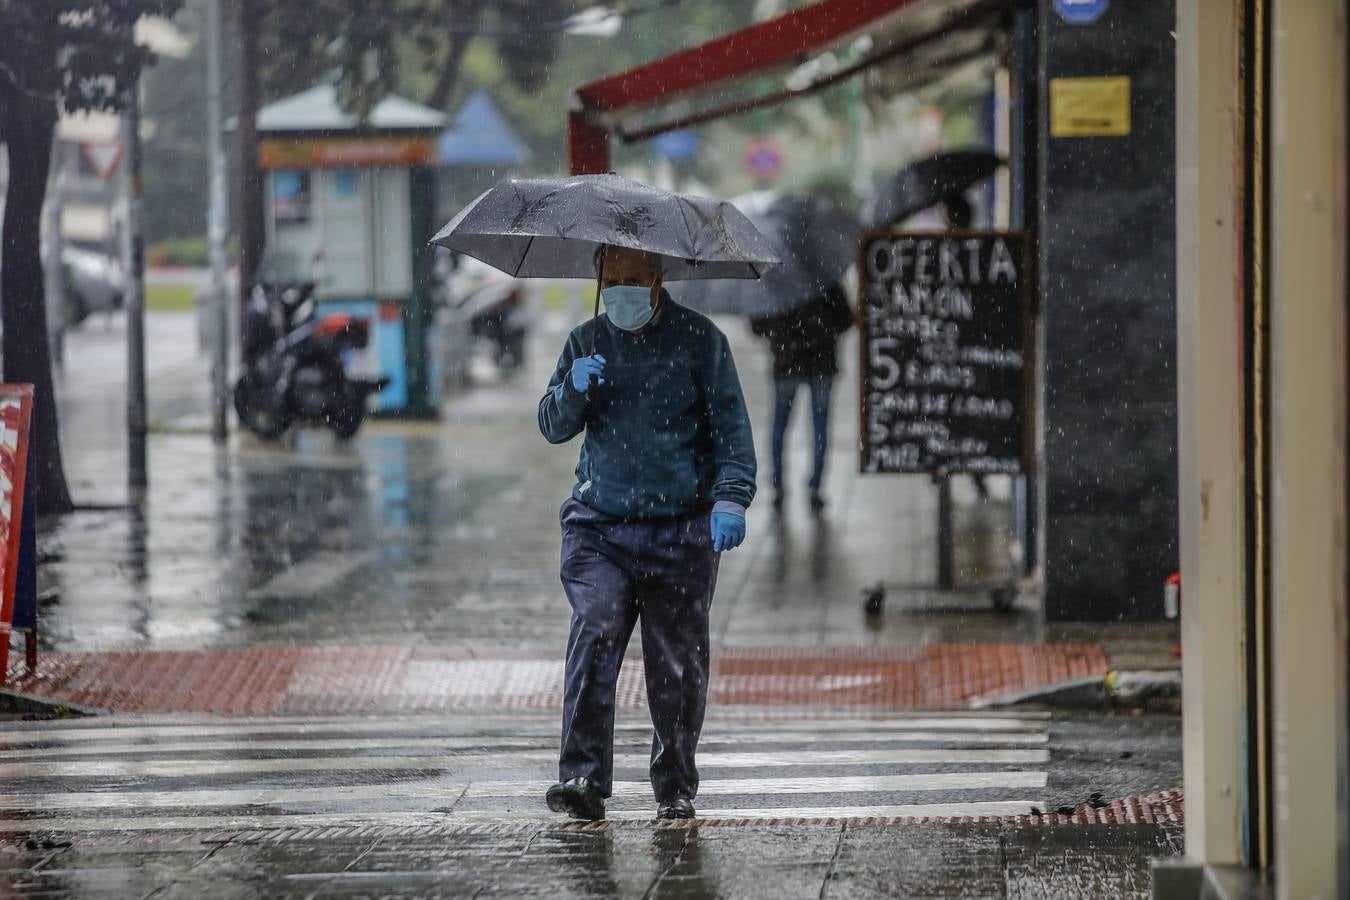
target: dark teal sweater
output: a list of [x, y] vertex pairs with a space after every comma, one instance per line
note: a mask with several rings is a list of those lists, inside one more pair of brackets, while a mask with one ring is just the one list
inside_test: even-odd
[[[638, 332], [626, 332], [610, 323], [605, 315], [572, 330], [538, 410], [539, 428], [548, 442], [563, 443], [585, 431], [572, 497], [603, 514], [625, 518], [650, 518], [693, 513], [722, 500], [748, 508], [755, 494], [756, 462], [749, 418], [728, 341], [707, 317], [681, 306], [664, 293], [655, 318]], [[592, 330], [598, 328], [596, 352], [605, 358], [604, 383], [582, 394], [571, 383], [572, 361], [590, 353]]]

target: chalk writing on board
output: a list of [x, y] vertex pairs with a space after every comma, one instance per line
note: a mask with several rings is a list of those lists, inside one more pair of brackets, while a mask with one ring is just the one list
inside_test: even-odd
[[1026, 361], [1024, 347], [1028, 277], [1024, 236], [1013, 233], [918, 234], [874, 231], [862, 236], [861, 284], [862, 324], [862, 410], [861, 467], [864, 472], [1017, 473], [1022, 466]]

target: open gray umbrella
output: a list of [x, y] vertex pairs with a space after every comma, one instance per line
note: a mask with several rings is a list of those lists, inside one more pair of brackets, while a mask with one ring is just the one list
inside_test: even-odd
[[506, 180], [481, 195], [432, 237], [431, 242], [471, 256], [518, 277], [596, 278], [595, 251], [604, 245], [647, 251], [662, 258], [663, 281], [691, 279], [756, 279], [779, 261], [770, 244], [737, 209], [728, 203], [658, 189], [620, 176], [612, 174]]
[[782, 265], [774, 268], [757, 281], [710, 281], [686, 285], [679, 293], [679, 302], [705, 313], [741, 314], [753, 318], [777, 315], [794, 309], [821, 295], [844, 275], [857, 256], [857, 237], [861, 224], [854, 218], [837, 210], [821, 199], [799, 194], [771, 194], [760, 192], [733, 201], [767, 237], [782, 260]]
[[950, 195], [962, 195], [974, 185], [994, 174], [1005, 162], [996, 154], [983, 150], [958, 150], [939, 154], [919, 160], [899, 171], [884, 183], [868, 202], [863, 216], [871, 227], [882, 228], [890, 226], [939, 203]]
[[[757, 279], [780, 260], [768, 243], [742, 213], [729, 203], [658, 189], [614, 174], [509, 180], [486, 191], [442, 228], [430, 242], [467, 254], [517, 277], [596, 278], [593, 318], [598, 318], [604, 257], [602, 248], [614, 246], [653, 253], [661, 258], [663, 281], [690, 279]], [[592, 332], [590, 353], [594, 353], [596, 332]]]

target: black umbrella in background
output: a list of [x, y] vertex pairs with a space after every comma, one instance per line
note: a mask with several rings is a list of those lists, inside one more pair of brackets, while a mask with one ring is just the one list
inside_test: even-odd
[[797, 194], [762, 192], [737, 198], [733, 201], [767, 237], [783, 263], [765, 274], [759, 281], [728, 281], [691, 283], [682, 287], [676, 296], [680, 303], [708, 314], [739, 314], [754, 318], [778, 315], [805, 304], [839, 281], [856, 259], [859, 223], [853, 216], [840, 212], [820, 198]]
[[1004, 162], [998, 155], [984, 150], [963, 150], [943, 153], [919, 160], [899, 171], [882, 185], [865, 206], [864, 217], [870, 227], [884, 228], [902, 221], [910, 216], [936, 205], [951, 195], [963, 195], [974, 185], [992, 176]]

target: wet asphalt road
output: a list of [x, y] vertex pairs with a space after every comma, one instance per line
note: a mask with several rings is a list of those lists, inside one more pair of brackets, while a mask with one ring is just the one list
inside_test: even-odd
[[628, 713], [619, 722], [615, 795], [605, 830], [578, 834], [543, 807], [542, 792], [552, 778], [557, 739], [552, 715], [491, 712], [453, 717], [281, 718], [230, 720], [182, 716], [10, 724], [0, 729], [0, 772], [9, 787], [0, 804], [0, 880], [19, 895], [78, 896], [96, 880], [115, 896], [485, 896], [679, 896], [683, 897], [912, 896], [1145, 896], [1148, 858], [1175, 852], [1181, 838], [1177, 826], [851, 825], [838, 820], [866, 817], [1008, 815], [1081, 802], [1096, 790], [1111, 796], [1161, 787], [1146, 760], [1170, 756], [1176, 738], [1174, 721], [1141, 718], [1056, 720], [1041, 714], [880, 714], [845, 719], [714, 712], [700, 751], [702, 829], [658, 830], [644, 770], [650, 730], [639, 714]]

